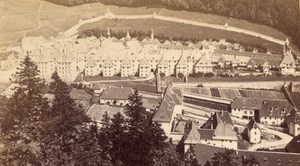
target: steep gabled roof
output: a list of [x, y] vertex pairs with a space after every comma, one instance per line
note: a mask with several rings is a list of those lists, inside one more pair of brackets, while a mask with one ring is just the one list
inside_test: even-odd
[[177, 67], [187, 67], [186, 58], [182, 55], [179, 61], [176, 66]]
[[260, 109], [262, 105], [262, 101], [260, 99], [252, 98], [248, 98], [239, 97], [235, 98], [231, 104], [232, 109], [233, 108], [244, 109], [249, 109], [258, 110]]
[[177, 105], [181, 105], [181, 101], [178, 98], [178, 97], [173, 91], [171, 87], [172, 86], [168, 86], [165, 91], [163, 100], [162, 101], [157, 111], [154, 115], [153, 119], [151, 120], [158, 122], [171, 122], [172, 118], [171, 120], [173, 114], [174, 108]]
[[254, 128], [254, 129], [258, 129], [256, 128], [260, 129], [260, 127], [259, 127], [257, 122], [252, 118], [247, 125], [248, 130], [250, 130]]
[[112, 87], [104, 89], [102, 95], [101, 93], [100, 99], [115, 100], [115, 99], [118, 100], [128, 100], [128, 97], [132, 94], [133, 90], [129, 87]]
[[93, 58], [91, 57], [89, 57], [86, 64], [84, 65], [87, 66], [91, 67], [95, 66], [95, 63]]
[[287, 152], [294, 153], [300, 153], [300, 135], [299, 135], [295, 137], [286, 145], [285, 149], [287, 150]]
[[230, 113], [226, 111], [222, 111], [220, 112], [215, 112], [212, 117], [207, 120], [203, 125], [201, 128], [204, 129], [209, 129], [214, 130], [214, 137], [221, 137], [231, 139], [237, 139], [236, 135], [234, 131], [233, 123], [229, 114]]
[[146, 56], [144, 58], [143, 56], [141, 63], [140, 62], [139, 66], [150, 66], [150, 65]]
[[121, 66], [126, 67], [131, 67], [132, 63], [131, 65], [129, 58], [128, 60], [128, 56], [127, 58], [126, 56], [122, 64], [121, 65]]
[[184, 142], [186, 144], [193, 144], [200, 143], [200, 135], [198, 129], [199, 131], [199, 126], [198, 128], [195, 122], [192, 122], [191, 129], [187, 137]]
[[282, 60], [283, 61], [281, 61], [279, 66], [288, 66], [295, 67], [295, 61], [292, 54], [290, 52], [286, 52], [285, 54], [284, 52], [284, 56]]
[[262, 106], [262, 107], [259, 113], [261, 118], [263, 116], [270, 117], [285, 117], [290, 111], [293, 107], [287, 100], [281, 100], [275, 99], [277, 100], [264, 100]]
[[211, 59], [207, 58], [209, 57], [203, 56], [202, 56], [194, 66], [196, 67], [209, 66], [213, 66], [212, 63]]

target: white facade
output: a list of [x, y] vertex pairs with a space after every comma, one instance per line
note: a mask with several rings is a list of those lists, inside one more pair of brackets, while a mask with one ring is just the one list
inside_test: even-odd
[[270, 125], [275, 125], [279, 126], [284, 122], [284, 118], [282, 117], [274, 117], [268, 116], [270, 117], [262, 116], [260, 118], [260, 122], [261, 124]]
[[294, 136], [296, 136], [300, 134], [300, 125], [296, 123], [292, 122], [291, 121], [288, 125], [289, 131], [290, 134]]
[[150, 66], [143, 66], [145, 65], [139, 67], [139, 77], [148, 77], [150, 75], [151, 71], [151, 70]]
[[99, 102], [101, 104], [113, 105], [122, 106], [126, 106], [124, 105], [129, 104], [129, 101], [127, 100], [120, 100], [106, 99], [100, 99]]
[[237, 117], [241, 119], [243, 118], [250, 119], [253, 117], [254, 117], [254, 110], [250, 109], [240, 108], [242, 109], [238, 108], [232, 108], [231, 111], [231, 115], [235, 117]]
[[251, 130], [247, 130], [249, 131], [247, 132], [250, 143], [260, 143], [261, 141], [261, 132], [259, 128], [252, 128]]

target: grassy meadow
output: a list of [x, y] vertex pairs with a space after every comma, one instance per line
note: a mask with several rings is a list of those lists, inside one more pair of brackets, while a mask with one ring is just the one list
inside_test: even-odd
[[[47, 38], [51, 36], [55, 36], [59, 33], [68, 29], [77, 23], [81, 19], [86, 19], [95, 17], [104, 14], [107, 8], [112, 12], [116, 14], [150, 14], [154, 12], [158, 13], [162, 15], [195, 20], [210, 23], [224, 25], [225, 22], [232, 26], [252, 30], [281, 39], [285, 39], [287, 36], [275, 29], [270, 27], [255, 24], [242, 20], [207, 14], [183, 11], [175, 11], [164, 9], [161, 7], [143, 7], [135, 8], [112, 6], [107, 6], [100, 3], [96, 3], [71, 7], [60, 6], [47, 2], [39, 0], [8, 0], [0, 2], [0, 48], [7, 46], [17, 39], [21, 39], [24, 35], [29, 36], [37, 36], [42, 35]], [[187, 25], [169, 22], [164, 22], [156, 20], [147, 20], [139, 19], [130, 21], [118, 20], [114, 21], [108, 20], [82, 27], [84, 29], [95, 25], [105, 28], [109, 26], [115, 29], [130, 30], [128, 29], [135, 30], [148, 31], [153, 27], [157, 33], [180, 37], [184, 35], [189, 36], [196, 36], [202, 38], [220, 38], [239, 39], [247, 42], [259, 44], [270, 44], [272, 48], [276, 46], [263, 40], [251, 36], [206, 28]], [[42, 26], [38, 29], [38, 10], [42, 2], [40, 20]]]

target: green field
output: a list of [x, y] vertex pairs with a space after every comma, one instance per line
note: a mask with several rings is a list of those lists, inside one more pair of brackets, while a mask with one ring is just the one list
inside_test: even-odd
[[198, 13], [196, 12], [180, 11], [181, 12], [165, 9], [159, 14], [166, 16], [170, 16], [173, 17], [180, 18], [197, 21], [214, 24], [225, 25], [226, 21], [230, 27], [231, 26], [257, 32], [263, 34], [271, 36], [279, 39], [284, 40], [289, 37], [288, 36], [278, 30], [274, 28], [249, 22], [247, 21], [234, 18], [232, 18], [220, 16], [210, 14]]
[[153, 29], [156, 35], [163, 35], [173, 37], [182, 37], [193, 38], [195, 37], [203, 40], [208, 38], [213, 39], [228, 39], [241, 42], [260, 46], [265, 45], [276, 52], [282, 52], [282, 47], [278, 44], [271, 42], [267, 41], [263, 39], [248, 35], [245, 34], [210, 28], [178, 23], [174, 22], [164, 21], [153, 19], [137, 19], [133, 20], [115, 19], [114, 20], [108, 19], [104, 19], [104, 20], [97, 22], [89, 24], [83, 25], [80, 29], [82, 30], [94, 28], [98, 28], [104, 30], [110, 27], [112, 31], [141, 31], [147, 33], [152, 29]]
[[[72, 7], [66, 7], [53, 4], [48, 2], [42, 1], [40, 16], [40, 21], [42, 25], [39, 29], [38, 26], [38, 10], [42, 0], [7, 0], [0, 2], [0, 47], [6, 46], [15, 40], [23, 37], [24, 35], [29, 36], [33, 36], [42, 35], [46, 37], [55, 36], [60, 32], [68, 29], [77, 23], [81, 19], [86, 19], [98, 16], [104, 14], [107, 8], [112, 12], [116, 14], [150, 14], [154, 12], [164, 15], [195, 20], [210, 23], [219, 24], [223, 25], [225, 21], [230, 25], [251, 30], [270, 35], [276, 38], [283, 39], [287, 37], [284, 34], [272, 28], [265, 26], [251, 23], [241, 20], [206, 14], [183, 11], [175, 11], [159, 8], [151, 8], [143, 7], [135, 8], [111, 6], [107, 6], [100, 3], [96, 3]], [[171, 35], [191, 33], [189, 36], [196, 35], [202, 38], [208, 38], [204, 33], [212, 34], [206, 29], [195, 29], [197, 28], [188, 29], [184, 28], [191, 28], [186, 26], [174, 27], [174, 24], [167, 25], [167, 23], [159, 23], [152, 20], [150, 22], [139, 20], [140, 22], [135, 21], [133, 26], [142, 27], [148, 31], [153, 27], [156, 29], [157, 33], [168, 33]], [[217, 35], [223, 34], [222, 37], [223, 38], [229, 35], [222, 31], [219, 32], [215, 31]], [[245, 36], [245, 38], [252, 38], [253, 42], [255, 42], [254, 38]], [[131, 24], [123, 28], [131, 28]], [[194, 31], [204, 31], [199, 34]], [[261, 40], [258, 44], [262, 44]], [[161, 28], [158, 26], [164, 26]]]

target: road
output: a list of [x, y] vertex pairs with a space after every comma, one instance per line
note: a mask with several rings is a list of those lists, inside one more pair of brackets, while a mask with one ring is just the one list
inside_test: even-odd
[[106, 83], [121, 82], [129, 82], [127, 81], [134, 82], [149, 81], [155, 78], [154, 74], [153, 73], [151, 74], [146, 78], [130, 79], [114, 80], [107, 80], [91, 81], [85, 81], [83, 77], [83, 73], [81, 76], [81, 79], [82, 83], [86, 84], [93, 83]]
[[69, 37], [77, 33], [79, 29], [82, 25], [100, 21], [104, 19], [129, 19], [127, 20], [134, 19], [144, 19], [148, 18], [149, 19], [151, 18], [161, 20], [174, 22], [193, 25], [196, 26], [207, 27], [215, 29], [223, 30], [241, 33], [257, 37], [259, 37], [268, 41], [269, 41], [283, 45], [286, 44], [284, 40], [277, 39], [260, 33], [248, 30], [230, 26], [230, 25], [226, 26], [215, 24], [206, 23], [202, 22], [184, 19], [176, 18], [175, 17], [163, 16], [155, 13], [146, 15], [116, 15], [112, 13], [108, 10], [104, 15], [89, 19], [83, 20], [79, 20], [78, 24], [75, 25], [65, 32], [65, 37]]

